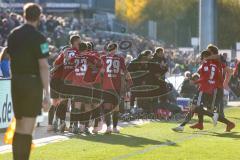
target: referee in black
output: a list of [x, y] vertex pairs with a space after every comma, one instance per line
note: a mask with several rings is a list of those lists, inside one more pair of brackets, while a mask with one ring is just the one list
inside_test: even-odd
[[12, 93], [12, 97], [14, 113], [16, 120], [16, 130], [14, 134], [12, 147], [13, 151], [13, 160], [27, 160], [29, 159], [32, 140], [32, 134], [35, 126], [36, 118], [41, 112], [42, 107], [44, 111], [48, 110], [50, 105], [49, 86], [49, 68], [47, 58], [49, 55], [49, 49], [48, 44], [45, 37], [37, 30], [39, 23], [42, 10], [38, 4], [31, 3], [27, 3], [24, 7], [24, 12], [25, 24], [19, 27], [14, 29], [10, 34], [8, 38], [8, 48], [7, 52], [9, 53], [11, 61], [12, 81], [11, 80]]

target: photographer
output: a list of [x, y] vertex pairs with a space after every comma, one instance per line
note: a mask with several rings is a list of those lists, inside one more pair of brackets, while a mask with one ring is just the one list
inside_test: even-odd
[[185, 75], [185, 78], [182, 85], [180, 94], [181, 94], [182, 97], [187, 98], [193, 98], [193, 97], [197, 91], [197, 87], [193, 82], [193, 78], [190, 72], [188, 71], [186, 71], [184, 75]]

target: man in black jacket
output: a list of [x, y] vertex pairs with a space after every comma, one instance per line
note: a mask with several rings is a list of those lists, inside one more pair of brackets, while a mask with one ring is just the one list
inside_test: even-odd
[[180, 91], [182, 97], [187, 98], [193, 98], [193, 97], [196, 93], [197, 92], [197, 88], [196, 84], [194, 84], [192, 80], [193, 80], [193, 78], [190, 72], [188, 71], [186, 71], [185, 74], [185, 78], [182, 84], [181, 91], [181, 93]]
[[[157, 76], [163, 80], [165, 80], [165, 75], [168, 70], [167, 60], [166, 60], [164, 52], [164, 48], [160, 47], [157, 47], [155, 50], [155, 52], [153, 57], [151, 61], [152, 62], [154, 63], [150, 69], [150, 72], [152, 72]], [[157, 65], [158, 67], [155, 66]]]

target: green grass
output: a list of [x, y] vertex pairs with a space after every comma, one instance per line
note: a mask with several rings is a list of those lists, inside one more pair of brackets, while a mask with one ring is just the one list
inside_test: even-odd
[[[218, 160], [222, 159], [227, 160], [236, 160], [240, 159], [240, 127], [239, 125], [234, 129], [232, 133], [224, 133], [225, 125], [219, 123], [217, 127], [213, 128], [210, 119], [206, 119], [205, 127], [205, 131], [193, 131], [187, 126], [184, 132], [180, 133], [176, 133], [170, 130], [172, 127], [176, 126], [176, 123], [154, 122], [140, 126], [135, 126], [124, 128], [119, 135], [113, 134], [113, 135], [81, 136], [75, 137], [66, 141], [52, 144], [34, 149], [32, 153], [31, 160], [108, 160], [113, 159], [118, 160], [122, 159], [131, 160]], [[234, 123], [239, 124], [240, 122], [240, 108], [230, 108], [226, 110], [226, 116], [230, 118]], [[8, 154], [0, 155], [0, 159], [6, 160], [11, 159], [11, 153]]]

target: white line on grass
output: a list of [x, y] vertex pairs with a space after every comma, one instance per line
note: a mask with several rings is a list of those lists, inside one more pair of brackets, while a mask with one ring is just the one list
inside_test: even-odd
[[146, 153], [154, 150], [165, 146], [169, 146], [176, 145], [176, 143], [180, 143], [194, 138], [202, 136], [201, 134], [195, 134], [191, 136], [187, 136], [176, 141], [175, 142], [169, 141], [166, 142], [158, 145], [154, 145], [141, 150], [138, 150], [134, 152], [124, 155], [113, 158], [112, 160], [120, 160], [132, 157], [137, 155], [144, 154]]
[[[43, 138], [33, 140], [33, 144], [36, 146], [34, 147], [38, 147], [46, 145], [53, 143], [60, 142], [67, 140], [69, 140], [69, 138], [77, 135], [70, 133], [66, 133], [61, 135], [56, 135]], [[121, 129], [126, 127], [138, 125], [138, 126], [149, 123], [149, 121], [147, 120], [134, 120], [136, 121], [126, 122], [120, 122], [118, 127]], [[12, 145], [4, 145], [0, 146], [0, 154], [4, 154], [12, 151]], [[104, 124], [102, 129], [100, 133], [104, 133], [108, 127]], [[94, 128], [90, 127], [90, 131], [91, 130]]]
[[181, 143], [186, 141], [189, 140], [199, 137], [203, 136], [205, 135], [200, 133], [205, 133], [206, 131], [210, 132], [208, 131], [218, 131], [220, 128], [217, 127], [209, 130], [206, 130], [202, 132], [200, 131], [194, 134], [195, 135], [187, 136], [183, 137], [175, 141], [176, 142], [168, 141], [167, 142], [157, 145], [155, 145], [144, 148], [145, 149], [135, 151], [131, 153], [119, 156], [112, 159], [113, 160], [121, 160], [129, 158], [135, 156], [139, 155], [144, 154], [157, 149], [162, 147], [169, 146], [173, 146], [177, 144], [177, 143]]

